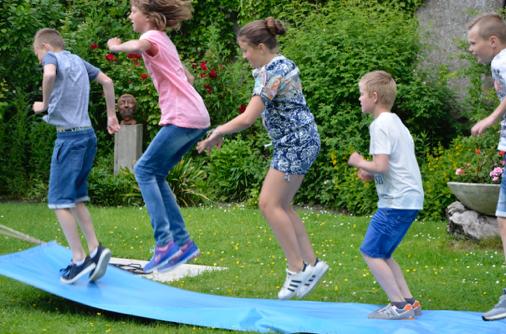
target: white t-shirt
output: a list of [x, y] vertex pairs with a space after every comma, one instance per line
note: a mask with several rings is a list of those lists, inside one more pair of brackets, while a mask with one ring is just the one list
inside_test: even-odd
[[[506, 49], [504, 49], [496, 55], [493, 59], [491, 63], [491, 69], [492, 75], [494, 82], [494, 86], [497, 96], [501, 102], [506, 96]], [[499, 138], [498, 150], [506, 151], [506, 114], [503, 114], [501, 122], [500, 139]]]
[[418, 164], [415, 156], [414, 143], [409, 131], [396, 114], [389, 112], [383, 112], [370, 124], [369, 129], [371, 139], [369, 152], [371, 155], [382, 154], [388, 155], [389, 159], [388, 169], [385, 173], [375, 174], [374, 178], [379, 199], [377, 208], [411, 209], [420, 211], [423, 207], [424, 196], [421, 176]]

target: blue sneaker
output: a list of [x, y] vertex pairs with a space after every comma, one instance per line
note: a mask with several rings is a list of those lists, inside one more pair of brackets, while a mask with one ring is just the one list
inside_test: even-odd
[[61, 275], [60, 279], [62, 283], [67, 284], [71, 284], [77, 281], [83, 276], [87, 274], [95, 269], [95, 263], [91, 260], [89, 256], [87, 256], [82, 264], [78, 265], [72, 262], [65, 268], [60, 270]]
[[192, 240], [188, 240], [180, 249], [181, 253], [177, 256], [175, 256], [164, 265], [158, 268], [158, 272], [165, 272], [173, 269], [182, 264], [186, 263], [200, 255], [200, 251], [196, 244]]
[[155, 248], [155, 253], [149, 262], [145, 265], [143, 269], [146, 274], [152, 272], [160, 267], [164, 265], [171, 259], [176, 256], [177, 256], [181, 253], [178, 246], [173, 242], [171, 242], [165, 246], [161, 247], [157, 246]]
[[90, 281], [96, 281], [105, 275], [107, 268], [109, 262], [112, 255], [111, 251], [107, 248], [103, 247], [99, 242], [95, 255], [91, 257], [91, 261], [95, 264], [95, 269], [90, 273], [89, 278]]

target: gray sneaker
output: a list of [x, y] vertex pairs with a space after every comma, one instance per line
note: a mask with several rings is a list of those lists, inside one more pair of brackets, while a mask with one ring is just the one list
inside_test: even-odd
[[369, 314], [368, 317], [370, 319], [394, 320], [413, 320], [415, 314], [411, 304], [407, 304], [404, 308], [400, 309], [391, 304], [387, 305]]
[[499, 302], [490, 310], [482, 315], [482, 319], [486, 321], [496, 320], [500, 320], [501, 319], [506, 318], [506, 289], [504, 289], [502, 294], [499, 299]]

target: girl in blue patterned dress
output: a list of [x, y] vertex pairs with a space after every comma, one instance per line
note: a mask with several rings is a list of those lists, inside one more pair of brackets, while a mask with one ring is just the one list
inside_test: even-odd
[[221, 146], [224, 136], [249, 128], [260, 115], [272, 141], [274, 151], [270, 168], [264, 180], [259, 199], [259, 207], [272, 229], [287, 259], [286, 280], [278, 294], [279, 299], [288, 299], [295, 296], [301, 298], [310, 292], [328, 269], [328, 265], [316, 257], [304, 226], [292, 206], [292, 201], [307, 172], [319, 153], [320, 141], [314, 118], [307, 105], [304, 96], [297, 66], [290, 60], [279, 54], [276, 36], [286, 33], [281, 21], [271, 18], [254, 21], [240, 29], [237, 40], [244, 57], [254, 69], [255, 84], [252, 97], [244, 113], [213, 130], [206, 139], [198, 143], [197, 148], [199, 152]]

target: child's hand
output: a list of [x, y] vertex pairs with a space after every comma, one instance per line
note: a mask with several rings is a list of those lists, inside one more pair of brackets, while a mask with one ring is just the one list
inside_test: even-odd
[[480, 135], [489, 127], [494, 124], [493, 120], [490, 120], [489, 117], [488, 117], [481, 120], [474, 125], [471, 130], [471, 134], [474, 136], [476, 136]]
[[374, 178], [372, 174], [368, 173], [368, 172], [361, 168], [359, 168], [357, 172], [357, 175], [360, 180], [365, 181], [369, 181], [373, 179]]
[[113, 116], [108, 117], [107, 125], [107, 129], [109, 134], [113, 134], [119, 131], [120, 130], [120, 126], [117, 118], [115, 115]]
[[35, 113], [40, 113], [44, 112], [47, 108], [48, 107], [45, 107], [43, 102], [34, 102], [32, 108]]
[[363, 159], [362, 155], [356, 152], [353, 152], [350, 156], [348, 163], [350, 166], [357, 167], [357, 166]]
[[116, 52], [115, 47], [122, 44], [122, 42], [120, 38], [115, 37], [110, 39], [107, 42], [108, 49], [113, 52]]
[[201, 154], [204, 150], [210, 153], [211, 149], [215, 146], [219, 149], [223, 143], [224, 138], [223, 137], [215, 128], [209, 135], [205, 140], [200, 141], [197, 145], [197, 151]]

